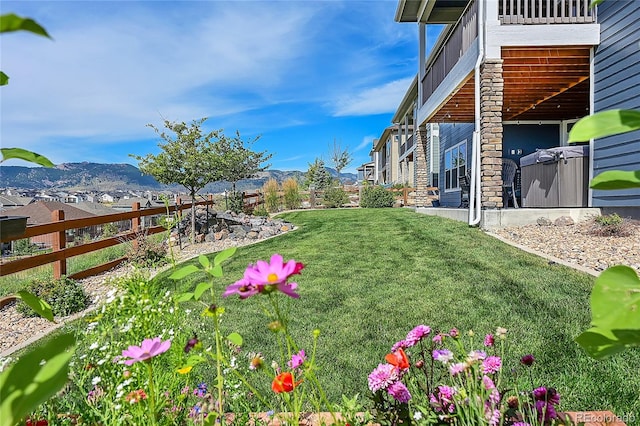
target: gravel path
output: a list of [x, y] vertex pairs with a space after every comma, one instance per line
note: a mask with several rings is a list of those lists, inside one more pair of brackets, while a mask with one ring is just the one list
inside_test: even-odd
[[[574, 225], [550, 226], [531, 225], [509, 228], [493, 231], [501, 240], [523, 246], [528, 250], [552, 259], [558, 259], [566, 264], [576, 266], [594, 274], [616, 264], [628, 265], [640, 273], [640, 222], [629, 223], [632, 234], [626, 237], [600, 237], [591, 235], [589, 231], [593, 225], [593, 221], [585, 221]], [[65, 322], [88, 313], [86, 311], [67, 318], [57, 318], [58, 324], [53, 324], [41, 318], [24, 318], [10, 305], [0, 310], [0, 357], [4, 357], [45, 335]], [[133, 272], [133, 266], [127, 265], [103, 274], [80, 281], [92, 301], [87, 311], [92, 310], [103, 302], [115, 289], [111, 282], [114, 278], [124, 276]], [[186, 246], [175, 253], [177, 261], [182, 261], [195, 257], [201, 253], [209, 253], [222, 250], [233, 245], [238, 246], [250, 244], [244, 241], [225, 240]], [[151, 277], [169, 266], [149, 272]]]

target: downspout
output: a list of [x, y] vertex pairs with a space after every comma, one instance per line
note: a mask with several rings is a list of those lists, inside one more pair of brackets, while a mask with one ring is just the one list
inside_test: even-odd
[[478, 2], [478, 45], [479, 49], [478, 56], [474, 69], [475, 77], [474, 85], [475, 93], [475, 103], [474, 107], [475, 121], [475, 126], [472, 143], [471, 174], [469, 201], [469, 212], [468, 225], [473, 226], [478, 225], [481, 220], [481, 202], [482, 198], [481, 189], [480, 150], [480, 130], [481, 126], [480, 115], [480, 67], [484, 58], [485, 43], [484, 36], [485, 23], [484, 18], [484, 0], [474, 0]]

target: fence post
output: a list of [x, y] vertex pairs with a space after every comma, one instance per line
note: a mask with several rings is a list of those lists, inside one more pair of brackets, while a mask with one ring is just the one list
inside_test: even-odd
[[[67, 274], [66, 258], [64, 255], [64, 250], [66, 246], [66, 234], [65, 230], [61, 230], [63, 231], [56, 232], [52, 234], [53, 239], [52, 244], [52, 248], [54, 252], [59, 251], [63, 251], [63, 258], [58, 260], [54, 262], [53, 269], [54, 279], [60, 279], [62, 276]], [[57, 222], [64, 221], [64, 210], [54, 210], [51, 216], [52, 222]]]
[[403, 199], [404, 203], [403, 206], [407, 206], [408, 200], [408, 187], [403, 187]]
[[[132, 230], [136, 235], [133, 240], [132, 243], [134, 249], [138, 249], [138, 244], [137, 237], [141, 227], [140, 226], [140, 217], [139, 215], [136, 217], [132, 218], [132, 220], [131, 224]], [[140, 210], [140, 203], [135, 201], [132, 205], [132, 211], [136, 211], [139, 212]]]

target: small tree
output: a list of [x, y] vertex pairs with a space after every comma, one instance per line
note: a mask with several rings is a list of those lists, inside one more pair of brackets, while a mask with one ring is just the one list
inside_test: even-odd
[[197, 192], [207, 184], [221, 180], [221, 163], [220, 156], [216, 150], [216, 143], [223, 137], [222, 131], [218, 130], [203, 134], [201, 127], [207, 118], [193, 120], [189, 126], [184, 122], [171, 122], [165, 119], [164, 124], [169, 133], [160, 130], [152, 124], [147, 124], [166, 142], [157, 144], [163, 151], [157, 155], [149, 154], [143, 157], [135, 155], [130, 155], [139, 162], [139, 167], [143, 174], [151, 175], [159, 182], [165, 184], [178, 183], [188, 190], [191, 198], [191, 240], [195, 242], [195, 200]]
[[232, 184], [232, 193], [236, 194], [236, 185], [239, 180], [253, 178], [258, 173], [266, 170], [270, 165], [262, 165], [271, 158], [273, 154], [267, 154], [267, 151], [255, 152], [248, 148], [259, 139], [259, 137], [245, 142], [241, 138], [238, 131], [234, 138], [225, 137], [221, 137], [216, 148], [221, 160], [220, 169], [222, 180], [226, 180]]
[[334, 138], [333, 148], [331, 152], [331, 160], [334, 167], [337, 173], [338, 181], [341, 182], [340, 175], [342, 170], [348, 166], [353, 160], [353, 157], [349, 151], [348, 147], [343, 150], [340, 144]]
[[314, 163], [309, 164], [309, 168], [306, 174], [305, 185], [307, 187], [312, 185], [318, 190], [323, 190], [330, 186], [332, 180], [330, 175], [328, 171], [326, 170], [324, 162], [321, 158], [316, 158]]

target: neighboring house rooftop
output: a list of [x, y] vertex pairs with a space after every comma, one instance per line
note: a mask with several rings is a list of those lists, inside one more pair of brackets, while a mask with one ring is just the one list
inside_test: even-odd
[[102, 215], [118, 213], [116, 210], [102, 203], [93, 202], [87, 201], [75, 203], [74, 202], [73, 206], [87, 212], [91, 213], [95, 215]]
[[39, 201], [28, 205], [11, 210], [11, 216], [28, 216], [27, 224], [32, 225], [48, 223], [52, 222], [51, 217], [53, 211], [58, 210], [63, 210], [65, 215], [65, 219], [76, 219], [97, 216], [94, 214], [67, 204], [53, 201], [49, 202]]

